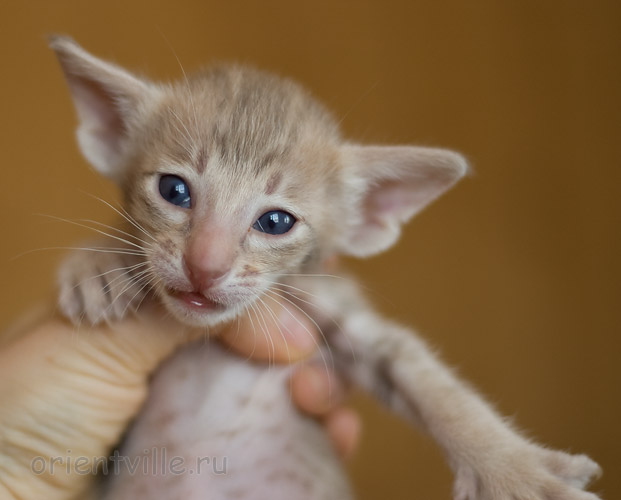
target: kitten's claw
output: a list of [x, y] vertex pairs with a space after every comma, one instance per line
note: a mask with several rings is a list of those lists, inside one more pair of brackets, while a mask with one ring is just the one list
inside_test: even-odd
[[148, 289], [142, 286], [145, 282], [143, 270], [147, 266], [142, 264], [137, 256], [111, 252], [78, 251], [67, 256], [60, 266], [59, 277], [59, 296], [58, 303], [60, 311], [75, 324], [86, 322], [90, 324], [117, 320], [123, 317], [142, 301]]
[[475, 471], [472, 467], [466, 466], [458, 467], [454, 489], [454, 500], [600, 500], [597, 495], [582, 490], [591, 480], [601, 475], [601, 467], [585, 455], [570, 455], [562, 452], [547, 450], [533, 444], [526, 443], [513, 450], [505, 449], [502, 457], [497, 457]]

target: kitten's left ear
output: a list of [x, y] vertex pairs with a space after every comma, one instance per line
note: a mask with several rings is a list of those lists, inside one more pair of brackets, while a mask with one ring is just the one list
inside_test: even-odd
[[87, 52], [69, 37], [55, 36], [50, 39], [50, 47], [55, 51], [68, 83], [80, 123], [77, 130], [78, 143], [84, 156], [103, 175], [117, 180], [122, 176], [124, 167], [131, 154], [131, 133], [140, 121], [143, 105], [155, 91], [153, 85], [136, 77], [124, 69], [95, 57]]
[[468, 170], [468, 165], [464, 157], [457, 153], [443, 149], [408, 146], [369, 146], [347, 145], [342, 147], [342, 157], [352, 183], [351, 187], [357, 195], [351, 218], [342, 236], [340, 251], [353, 256], [363, 257], [378, 253], [386, 249], [396, 242], [401, 232], [401, 226], [435, 199], [455, 184]]

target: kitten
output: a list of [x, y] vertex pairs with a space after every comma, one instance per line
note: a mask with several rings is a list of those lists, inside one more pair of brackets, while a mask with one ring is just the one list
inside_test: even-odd
[[[117, 182], [123, 191], [127, 225], [122, 230], [126, 245], [109, 244], [108, 252], [70, 255], [60, 270], [60, 307], [71, 320], [117, 320], [151, 293], [183, 324], [212, 326], [237, 318], [260, 300], [267, 304], [280, 295], [303, 309], [320, 326], [326, 337], [325, 356], [330, 356], [344, 376], [379, 397], [389, 408], [426, 429], [443, 449], [456, 476], [454, 498], [460, 500], [594, 500], [598, 497], [582, 490], [600, 468], [586, 456], [547, 450], [521, 437], [474, 392], [451, 373], [414, 333], [377, 315], [350, 281], [321, 276], [322, 263], [338, 254], [367, 257], [394, 245], [403, 224], [465, 175], [468, 166], [462, 156], [448, 150], [407, 146], [363, 146], [344, 141], [332, 116], [296, 83], [240, 66], [221, 66], [172, 84], [155, 84], [92, 56], [68, 38], [56, 37], [51, 42], [65, 73], [79, 117], [78, 141], [83, 154], [98, 171]], [[292, 409], [285, 381], [292, 367], [265, 367], [230, 356], [216, 345], [187, 346], [165, 363], [154, 377], [149, 400], [129, 431], [120, 454], [134, 458], [148, 455], [158, 472], [121, 473], [110, 480], [105, 498], [270, 499], [346, 499], [352, 497], [338, 459], [317, 423]], [[168, 457], [179, 456], [189, 468], [182, 474], [160, 473]], [[191, 469], [198, 457], [227, 463], [226, 471]]]

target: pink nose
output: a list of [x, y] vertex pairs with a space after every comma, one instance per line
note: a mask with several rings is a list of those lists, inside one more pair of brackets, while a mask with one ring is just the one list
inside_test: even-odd
[[219, 282], [223, 280], [229, 272], [231, 268], [223, 269], [214, 269], [204, 266], [196, 265], [184, 255], [184, 264], [188, 278], [196, 290], [204, 291], [213, 287]]
[[226, 230], [219, 230], [215, 228], [197, 228], [190, 237], [183, 260], [188, 278], [196, 290], [202, 291], [211, 288], [224, 279], [230, 273], [235, 257], [235, 249], [229, 241]]

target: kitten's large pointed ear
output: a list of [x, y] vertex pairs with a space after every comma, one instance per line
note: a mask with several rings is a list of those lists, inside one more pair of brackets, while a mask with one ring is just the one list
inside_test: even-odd
[[69, 86], [79, 120], [77, 132], [77, 140], [83, 154], [94, 167], [105, 176], [117, 179], [121, 176], [124, 165], [130, 154], [130, 134], [138, 119], [141, 105], [154, 89], [151, 85], [117, 66], [94, 57], [68, 37], [55, 36], [50, 39], [50, 47], [55, 51]]
[[350, 173], [357, 196], [353, 219], [344, 232], [340, 250], [346, 254], [362, 257], [381, 252], [394, 244], [400, 234], [401, 226], [431, 202], [455, 184], [469, 170], [464, 157], [454, 152], [442, 149], [407, 146], [368, 146], [346, 145], [341, 152], [346, 168]]

